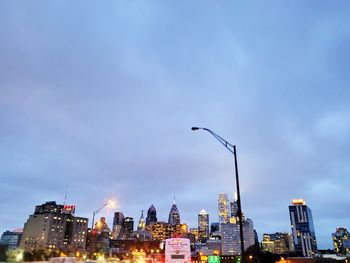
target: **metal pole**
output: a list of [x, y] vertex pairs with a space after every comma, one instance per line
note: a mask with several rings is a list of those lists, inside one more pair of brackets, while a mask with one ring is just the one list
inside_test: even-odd
[[94, 226], [95, 210], [93, 213], [92, 222], [91, 232], [93, 230]]
[[244, 261], [244, 244], [243, 227], [242, 212], [241, 208], [241, 204], [240, 191], [239, 184], [238, 167], [237, 162], [236, 145], [233, 145], [234, 154], [235, 170], [236, 183], [237, 195], [238, 216], [239, 218], [240, 237], [241, 249], [241, 262], [243, 263]]

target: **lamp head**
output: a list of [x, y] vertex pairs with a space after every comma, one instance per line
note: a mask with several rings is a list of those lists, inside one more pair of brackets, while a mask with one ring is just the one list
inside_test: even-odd
[[193, 131], [199, 130], [199, 127], [193, 127], [191, 128], [192, 130]]

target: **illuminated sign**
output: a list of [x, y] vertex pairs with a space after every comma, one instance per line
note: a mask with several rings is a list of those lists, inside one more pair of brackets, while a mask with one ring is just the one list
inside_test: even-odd
[[75, 212], [75, 205], [64, 205], [64, 212], [70, 214], [74, 214]]
[[212, 256], [208, 256], [208, 263], [220, 263], [220, 257], [219, 256], [215, 256], [211, 255]]

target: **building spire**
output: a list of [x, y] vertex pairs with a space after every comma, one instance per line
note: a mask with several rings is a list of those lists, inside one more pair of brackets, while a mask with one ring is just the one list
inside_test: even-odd
[[174, 195], [174, 199], [173, 203], [176, 204], [175, 196]]

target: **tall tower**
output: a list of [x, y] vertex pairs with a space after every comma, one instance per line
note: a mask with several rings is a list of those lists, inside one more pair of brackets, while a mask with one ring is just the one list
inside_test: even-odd
[[229, 217], [229, 213], [228, 206], [229, 202], [227, 194], [222, 193], [220, 194], [219, 195], [218, 203], [219, 217], [219, 224], [226, 223], [228, 222]]
[[175, 198], [174, 197], [174, 202], [169, 213], [169, 216], [168, 223], [172, 225], [180, 225], [180, 215], [177, 207], [175, 202]]
[[139, 231], [145, 229], [145, 222], [143, 212], [143, 211], [142, 209], [141, 215], [138, 226], [137, 231]]
[[120, 232], [124, 223], [124, 214], [121, 212], [116, 212], [115, 211], [113, 220], [112, 237], [114, 239], [118, 239], [120, 234]]
[[303, 199], [292, 199], [292, 205], [289, 206], [289, 211], [291, 224], [293, 241], [295, 252], [302, 254], [305, 257], [309, 257], [313, 255], [313, 254], [317, 252], [317, 245], [312, 215], [310, 208], [308, 207]]
[[208, 239], [209, 235], [209, 214], [203, 209], [199, 212], [198, 217], [198, 237], [201, 242], [205, 242]]
[[156, 210], [154, 206], [153, 207], [153, 203], [148, 210], [147, 213], [146, 222], [146, 226], [151, 225], [149, 224], [153, 224], [157, 222]]

